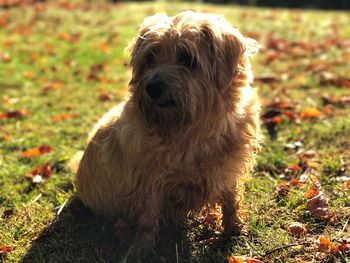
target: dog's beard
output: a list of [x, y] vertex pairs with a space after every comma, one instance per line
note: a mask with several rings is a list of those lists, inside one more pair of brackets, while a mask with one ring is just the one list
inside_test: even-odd
[[[176, 132], [185, 127], [189, 123], [191, 119], [191, 115], [186, 109], [186, 98], [180, 94], [175, 94], [168, 92], [158, 100], [154, 100], [150, 98], [146, 93], [145, 89], [141, 81], [138, 88], [134, 89], [138, 91], [133, 95], [135, 95], [138, 108], [146, 120], [149, 126], [153, 127], [162, 135], [170, 135], [170, 133]], [[183, 87], [177, 87], [174, 83], [173, 86], [168, 88], [174, 90], [183, 90]]]

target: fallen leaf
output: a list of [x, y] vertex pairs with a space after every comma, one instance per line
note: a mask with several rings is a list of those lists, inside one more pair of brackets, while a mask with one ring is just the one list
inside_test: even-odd
[[56, 90], [61, 88], [62, 86], [62, 82], [57, 80], [57, 81], [52, 82], [48, 82], [44, 84], [42, 88], [44, 93], [46, 93], [52, 90]]
[[10, 209], [8, 209], [3, 212], [1, 216], [3, 218], [7, 218], [11, 217], [14, 213], [14, 209], [12, 208]]
[[298, 155], [299, 158], [302, 159], [308, 159], [313, 158], [317, 155], [316, 151], [312, 150], [307, 150], [309, 151], [306, 151]]
[[87, 80], [95, 80], [99, 81], [101, 80], [101, 76], [100, 78], [99, 73], [103, 71], [105, 69], [105, 65], [102, 63], [98, 64], [95, 64], [90, 66], [90, 70], [88, 76], [87, 75]]
[[251, 258], [246, 258], [246, 262], [249, 263], [263, 263], [263, 261], [257, 259]]
[[329, 213], [329, 204], [323, 192], [320, 184], [316, 178], [315, 177], [311, 177], [312, 183], [312, 185], [305, 195], [306, 199], [307, 197], [307, 203], [306, 201], [307, 208], [312, 214], [321, 219], [329, 219], [330, 214]]
[[59, 33], [58, 37], [61, 41], [62, 40], [73, 43], [73, 42], [77, 42], [80, 38], [80, 33], [75, 33], [71, 34], [64, 32], [60, 32], [62, 33]]
[[30, 80], [32, 80], [34, 77], [34, 73], [31, 71], [25, 71], [23, 74], [24, 77]]
[[287, 225], [287, 229], [289, 232], [295, 236], [299, 236], [306, 235], [307, 233], [307, 229], [301, 223], [297, 222], [292, 222]]
[[49, 163], [47, 163], [43, 165], [36, 168], [31, 171], [31, 174], [35, 175], [38, 174], [42, 175], [44, 178], [48, 178], [52, 176], [53, 173], [52, 172], [51, 167]]
[[323, 236], [322, 235], [319, 239], [319, 250], [323, 252], [328, 253], [336, 254], [338, 251], [338, 250], [337, 246], [332, 243], [329, 239]]
[[53, 116], [51, 118], [52, 120], [57, 121], [62, 121], [67, 119], [74, 118], [79, 116], [78, 114], [68, 113], [65, 114]]
[[47, 179], [53, 175], [50, 164], [48, 163], [46, 163], [42, 165], [35, 168], [29, 173], [25, 176], [26, 178], [30, 179], [33, 183], [37, 184], [42, 182], [44, 180], [42, 179]]
[[343, 188], [347, 188], [350, 189], [350, 179], [345, 183]]
[[311, 118], [316, 118], [321, 116], [321, 111], [317, 110], [319, 109], [313, 108], [309, 108], [305, 110], [301, 112], [300, 111], [300, 116], [302, 119]]
[[9, 134], [5, 132], [3, 132], [2, 135], [3, 140], [5, 141], [9, 141], [11, 138]]
[[0, 53], [0, 61], [6, 62], [10, 62], [12, 58], [11, 58], [10, 54], [6, 53]]
[[289, 181], [289, 185], [297, 187], [300, 187], [304, 185], [304, 184], [301, 180], [295, 179], [293, 179]]
[[105, 91], [100, 91], [99, 94], [99, 100], [104, 102], [105, 101], [109, 101], [113, 99], [114, 98], [113, 94]]
[[302, 170], [302, 166], [301, 168], [298, 164], [292, 163], [293, 164], [288, 164], [287, 167], [288, 169], [293, 171], [294, 172], [298, 172]]
[[229, 263], [244, 263], [244, 259], [241, 257], [230, 256], [227, 258]]
[[256, 259], [248, 257], [242, 256], [229, 256], [227, 259], [229, 263], [245, 263], [243, 262], [250, 263], [264, 263], [263, 261]]
[[343, 241], [342, 243], [337, 246], [338, 250], [342, 252], [347, 252], [345, 251], [350, 250], [350, 246], [346, 243], [345, 242], [347, 241]]
[[99, 48], [105, 53], [109, 53], [110, 49], [109, 45], [107, 44], [109, 43], [103, 42], [101, 44], [100, 42]]
[[15, 247], [9, 246], [0, 246], [0, 255], [6, 254], [13, 251], [14, 249], [15, 251]]
[[279, 182], [276, 186], [275, 193], [276, 193], [278, 197], [283, 197], [288, 195], [290, 191], [291, 191], [290, 186], [288, 182], [282, 181], [283, 182]]
[[25, 110], [15, 110], [17, 111], [13, 111], [4, 113], [0, 113], [0, 119], [4, 119], [17, 118], [21, 118], [29, 115], [30, 113], [29, 111]]
[[21, 153], [21, 156], [26, 157], [33, 157], [41, 155], [45, 153], [48, 153], [52, 151], [52, 150], [51, 146], [47, 145], [41, 145], [43, 146], [36, 147], [29, 150]]

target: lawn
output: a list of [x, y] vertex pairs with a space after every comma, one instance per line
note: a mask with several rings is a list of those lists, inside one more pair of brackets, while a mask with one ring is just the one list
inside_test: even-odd
[[260, 53], [253, 58], [253, 67], [263, 106], [262, 127], [265, 137], [254, 174], [247, 183], [244, 204], [248, 234], [224, 241], [215, 227], [220, 224], [220, 212], [214, 208], [200, 217], [189, 217], [188, 224], [181, 229], [163, 229], [160, 234], [160, 242], [148, 262], [250, 262], [254, 259], [264, 262], [350, 262], [350, 77], [350, 12], [336, 12], [249, 8], [219, 5], [147, 3], [85, 3], [43, 2], [36, 5], [0, 9], [0, 262], [120, 262], [129, 258], [117, 237], [123, 237], [112, 224], [94, 216], [82, 206], [75, 196], [74, 173], [70, 170], [69, 160], [78, 152], [84, 149], [88, 132], [101, 115], [119, 102], [126, 93], [130, 77], [129, 56], [125, 49], [137, 32], [139, 25], [145, 17], [160, 11], [173, 15], [184, 9], [222, 14], [245, 35], [256, 39], [261, 45]]

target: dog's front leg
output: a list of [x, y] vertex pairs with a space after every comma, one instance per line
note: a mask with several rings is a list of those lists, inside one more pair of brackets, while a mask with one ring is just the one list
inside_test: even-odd
[[240, 217], [239, 212], [239, 202], [238, 200], [239, 196], [237, 191], [235, 190], [234, 190], [230, 192], [225, 192], [221, 197], [221, 203], [223, 215], [223, 220], [224, 234], [227, 236], [236, 236], [241, 234], [241, 231], [243, 227], [243, 224]]
[[144, 255], [149, 253], [154, 246], [156, 242], [156, 237], [158, 232], [159, 226], [159, 220], [158, 211], [154, 211], [154, 209], [144, 208], [146, 209], [140, 217], [137, 224], [136, 231], [132, 245], [132, 250], [140, 256], [144, 256]]

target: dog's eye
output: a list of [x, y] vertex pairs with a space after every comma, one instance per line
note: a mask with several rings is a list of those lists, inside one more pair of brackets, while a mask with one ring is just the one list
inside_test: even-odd
[[154, 55], [151, 53], [146, 56], [146, 61], [149, 66], [155, 65], [156, 64], [156, 60]]
[[177, 62], [182, 65], [191, 70], [195, 69], [197, 65], [197, 61], [196, 58], [189, 56], [191, 55], [187, 52], [182, 52], [178, 57]]

